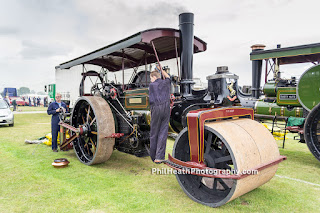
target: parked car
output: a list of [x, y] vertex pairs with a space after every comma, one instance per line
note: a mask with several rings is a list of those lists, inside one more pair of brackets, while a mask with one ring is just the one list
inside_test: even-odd
[[26, 104], [26, 103], [22, 98], [18, 97], [10, 97], [10, 104], [12, 104], [12, 101], [15, 100], [16, 100], [17, 105], [20, 106], [25, 106]]
[[11, 111], [9, 106], [6, 101], [2, 100], [0, 100], [0, 125], [7, 125], [7, 123], [10, 127], [14, 126], [14, 116], [12, 111]]

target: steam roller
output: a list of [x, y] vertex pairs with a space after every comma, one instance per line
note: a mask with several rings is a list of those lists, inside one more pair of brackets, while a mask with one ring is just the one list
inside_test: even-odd
[[[146, 155], [150, 142], [150, 113], [149, 94], [150, 72], [146, 70], [136, 73], [141, 62], [145, 61], [145, 66], [164, 60], [180, 57], [180, 75], [171, 77], [171, 97], [170, 126], [178, 135], [174, 145], [173, 153], [163, 163], [177, 171], [176, 177], [181, 187], [190, 198], [202, 204], [214, 207], [220, 206], [258, 187], [267, 182], [275, 175], [278, 165], [285, 157], [280, 155], [275, 140], [266, 128], [253, 120], [254, 114], [251, 108], [236, 107], [239, 103], [237, 89], [237, 82], [238, 76], [229, 72], [227, 66], [218, 67], [215, 74], [207, 76], [208, 88], [198, 90], [194, 90], [193, 71], [193, 54], [206, 51], [206, 43], [193, 34], [193, 13], [184, 13], [179, 15], [179, 30], [166, 28], [156, 28], [140, 32], [118, 42], [65, 63], [59, 65], [58, 69], [67, 69], [82, 64], [90, 64], [102, 66], [112, 72], [121, 71], [124, 83], [124, 69], [135, 68], [129, 84], [122, 84], [107, 80], [107, 73], [98, 73], [94, 71], [82, 72], [83, 79], [80, 88], [80, 98], [76, 101], [70, 119], [70, 123], [62, 120], [60, 124], [60, 131], [72, 131], [69, 139], [61, 138], [62, 144], [59, 149], [64, 149], [68, 144], [73, 143], [74, 150], [79, 160], [86, 165], [93, 165], [107, 161], [111, 155], [114, 149], [140, 157]], [[90, 94], [84, 94], [85, 78], [90, 76], [102, 81], [92, 86]], [[64, 133], [59, 135], [64, 138]]]
[[277, 170], [279, 162], [283, 161], [286, 157], [280, 156], [277, 144], [270, 132], [261, 124], [253, 120], [253, 113], [251, 109], [233, 107], [231, 108], [223, 108], [192, 111], [187, 114], [188, 126], [181, 131], [176, 140], [174, 146], [172, 156], [169, 155], [169, 160], [165, 163], [172, 168], [177, 170], [176, 177], [181, 187], [184, 191], [192, 200], [211, 207], [217, 207], [225, 204], [248, 192], [253, 190], [269, 181], [275, 174]]

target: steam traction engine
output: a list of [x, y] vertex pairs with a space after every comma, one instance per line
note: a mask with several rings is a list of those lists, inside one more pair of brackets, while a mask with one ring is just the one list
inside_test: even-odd
[[[288, 130], [291, 132], [299, 134], [299, 142], [306, 143], [311, 153], [320, 161], [320, 64], [320, 43], [309, 44], [282, 48], [278, 44], [276, 49], [272, 49], [264, 50], [265, 45], [253, 45], [250, 55], [252, 62], [252, 94], [244, 96], [239, 89], [240, 96], [238, 95], [241, 105], [254, 108], [255, 112], [255, 118], [262, 120], [272, 120], [273, 125], [278, 120], [285, 121], [283, 131]], [[291, 70], [283, 65], [301, 64], [299, 63], [312, 64], [299, 78], [293, 77], [287, 79], [281, 76], [282, 70]], [[261, 97], [260, 85], [263, 63], [265, 68], [265, 83], [262, 90], [264, 97]], [[273, 74], [271, 79], [268, 80], [269, 74]], [[285, 136], [284, 134], [283, 144], [284, 149]]]
[[[279, 155], [277, 146], [272, 136], [267, 129], [253, 120], [253, 109], [232, 106], [238, 102], [236, 89], [238, 76], [228, 72], [227, 67], [220, 67], [215, 74], [208, 76], [208, 89], [194, 91], [192, 87], [193, 83], [193, 53], [198, 53], [206, 50], [206, 43], [193, 35], [193, 14], [189, 13], [179, 15], [179, 22], [180, 30], [164, 28], [151, 29], [138, 33], [120, 41], [75, 59], [59, 65], [56, 69], [68, 69], [77, 65], [82, 65], [91, 64], [101, 66], [101, 72], [91, 71], [83, 72], [80, 87], [80, 97], [75, 104], [71, 116], [70, 123], [61, 122], [61, 131], [68, 129], [73, 133], [70, 139], [62, 138], [62, 150], [72, 141], [76, 155], [81, 162], [87, 165], [91, 165], [104, 162], [109, 159], [114, 149], [138, 156], [144, 156], [148, 155], [150, 123], [150, 115], [148, 99], [148, 88], [150, 81], [148, 66], [157, 62], [180, 57], [180, 68], [177, 76], [171, 76], [172, 88], [172, 102], [170, 128], [179, 134], [175, 141], [173, 152], [165, 163], [169, 166], [179, 171], [190, 170], [190, 174], [176, 174], [177, 179], [181, 187], [190, 198], [200, 203], [213, 207], [220, 206], [256, 188], [270, 180], [275, 175], [278, 165], [285, 157]], [[108, 80], [108, 74], [122, 70], [122, 84]], [[224, 174], [224, 172], [234, 170], [241, 171], [253, 169], [259, 171], [257, 175], [239, 174]], [[85, 80], [94, 76], [97, 80], [87, 95], [84, 91]], [[128, 83], [124, 84], [124, 71], [133, 67], [134, 73]], [[206, 173], [194, 173], [195, 168], [201, 171], [211, 171]], [[143, 65], [145, 70], [137, 72]]]

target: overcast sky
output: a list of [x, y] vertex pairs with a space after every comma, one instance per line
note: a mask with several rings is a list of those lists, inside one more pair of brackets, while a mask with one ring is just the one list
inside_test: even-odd
[[[314, 43], [320, 42], [319, 16], [320, 0], [210, 0], [206, 1], [198, 0], [152, 0], [146, 1], [136, 0], [14, 0], [1, 0], [0, 15], [0, 91], [5, 87], [17, 87], [26, 86], [37, 91], [42, 91], [45, 84], [55, 82], [55, 67], [61, 63], [82, 55], [122, 39], [145, 29], [160, 27], [178, 28], [178, 15], [183, 12], [191, 12], [195, 14], [195, 35], [207, 42], [207, 51], [194, 56], [194, 77], [200, 77], [203, 81], [208, 73], [214, 73], [217, 66], [228, 65], [230, 71], [240, 76], [240, 85], [251, 85], [251, 64], [249, 57], [251, 44], [261, 43], [266, 45], [268, 49], [274, 49], [278, 43], [283, 47]], [[310, 64], [291, 67], [289, 76], [302, 74]]]

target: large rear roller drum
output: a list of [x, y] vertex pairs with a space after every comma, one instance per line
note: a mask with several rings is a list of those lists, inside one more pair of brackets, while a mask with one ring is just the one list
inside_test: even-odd
[[304, 108], [309, 111], [311, 111], [319, 102], [320, 104], [320, 64], [319, 64], [310, 68], [303, 73], [300, 78], [299, 82], [297, 86], [297, 93], [299, 101]]
[[314, 156], [320, 161], [320, 102], [318, 105], [314, 107], [308, 115], [308, 116], [305, 122], [304, 129], [304, 135], [306, 143], [309, 149]]
[[90, 96], [87, 97], [83, 96], [77, 100], [74, 109], [72, 113], [71, 120], [72, 125], [77, 128], [81, 126], [83, 127], [84, 133], [79, 135], [81, 136], [73, 143], [75, 152], [79, 160], [83, 163], [87, 165], [91, 165], [105, 162], [109, 159], [112, 153], [115, 141], [115, 138], [105, 138], [115, 132], [115, 128], [113, 115], [111, 110], [108, 104], [104, 99], [100, 97]]
[[[257, 122], [249, 119], [238, 119], [236, 120], [231, 120], [211, 122], [205, 124], [205, 135], [204, 162], [208, 167], [221, 169], [232, 170], [243, 172], [246, 170], [250, 170], [261, 165], [277, 159], [280, 157], [279, 151], [276, 143], [273, 137], [267, 129]], [[184, 191], [190, 198], [199, 203], [213, 207], [218, 207], [262, 185], [270, 180], [275, 174], [278, 166], [277, 164], [259, 172], [255, 175], [251, 175], [239, 180], [215, 178], [210, 178], [186, 174], [183, 175], [177, 174], [176, 177], [180, 185]], [[183, 161], [190, 161], [190, 153], [187, 128], [184, 128], [176, 139], [173, 151], [173, 157]]]

